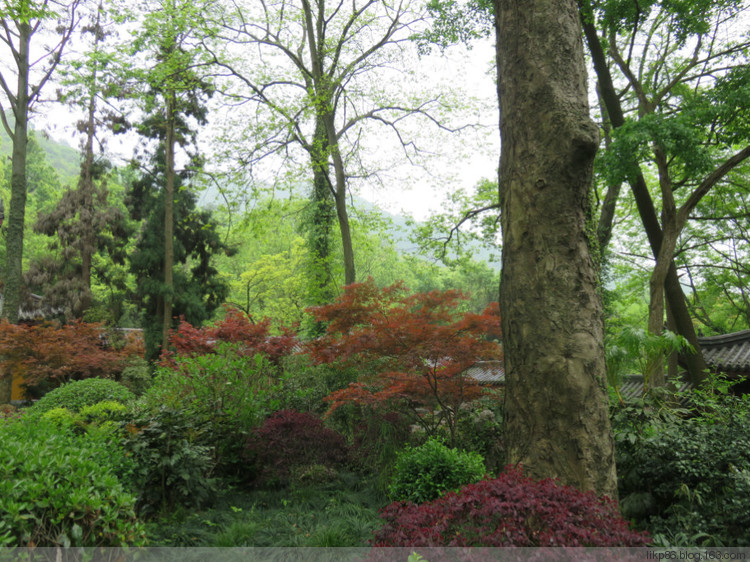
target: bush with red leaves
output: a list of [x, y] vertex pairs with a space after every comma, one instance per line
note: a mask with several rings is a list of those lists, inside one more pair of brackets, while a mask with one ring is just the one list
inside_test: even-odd
[[414, 504], [394, 503], [381, 510], [381, 516], [386, 522], [371, 542], [376, 547], [435, 546], [504, 547], [511, 546], [520, 547], [577, 546], [598, 547], [646, 546], [650, 541], [647, 534], [632, 531], [625, 520], [620, 516], [615, 503], [607, 498], [599, 498], [591, 492], [583, 492], [550, 479], [535, 481], [523, 475], [520, 469], [509, 467], [497, 478], [468, 485], [457, 492], [451, 492], [436, 500], [418, 505]]
[[317, 465], [333, 468], [343, 465], [348, 457], [348, 448], [345, 440], [341, 434], [324, 426], [322, 420], [308, 413], [303, 413], [290, 410], [280, 410], [265, 420], [263, 425], [255, 430], [247, 442], [245, 457], [253, 461], [258, 471], [255, 481], [270, 486], [286, 486], [294, 469]]

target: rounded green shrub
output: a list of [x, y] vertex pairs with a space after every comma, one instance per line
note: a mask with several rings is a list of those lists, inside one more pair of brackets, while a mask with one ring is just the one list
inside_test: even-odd
[[125, 404], [131, 401], [135, 398], [132, 392], [122, 385], [111, 379], [91, 378], [78, 381], [69, 382], [49, 392], [33, 405], [29, 410], [29, 415], [38, 416], [54, 408], [65, 408], [77, 413], [86, 406], [90, 406], [106, 400], [109, 400]]
[[478, 482], [485, 474], [484, 460], [480, 453], [460, 451], [455, 448], [449, 448], [437, 439], [431, 438], [419, 447], [407, 447], [397, 457], [393, 478], [389, 490], [389, 497], [394, 501], [420, 503], [436, 499], [446, 492], [455, 490], [467, 484]]
[[0, 424], [0, 547], [34, 546], [110, 546], [143, 545], [145, 540], [144, 526], [136, 519], [135, 508], [136, 498], [125, 489], [116, 472], [126, 463], [125, 457], [115, 444], [102, 440], [61, 430], [49, 420], [40, 419]]
[[120, 421], [126, 416], [128, 409], [125, 405], [114, 400], [105, 400], [92, 405], [83, 407], [80, 411], [79, 414], [83, 421], [87, 423], [101, 424], [107, 422], [116, 421]]

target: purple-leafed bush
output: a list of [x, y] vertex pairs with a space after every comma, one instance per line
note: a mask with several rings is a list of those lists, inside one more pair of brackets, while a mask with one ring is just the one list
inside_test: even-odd
[[292, 470], [297, 468], [314, 465], [320, 465], [332, 468], [342, 465], [347, 459], [348, 448], [345, 440], [341, 434], [324, 426], [322, 420], [308, 413], [303, 413], [290, 410], [281, 410], [272, 415], [248, 438], [245, 457], [253, 461], [256, 468], [256, 480], [264, 484], [282, 486], [288, 484]]
[[418, 546], [481, 546], [485, 547], [592, 546], [602, 547], [643, 546], [649, 543], [648, 535], [631, 530], [619, 513], [615, 502], [607, 498], [600, 498], [591, 492], [583, 492], [550, 479], [535, 481], [523, 475], [520, 469], [509, 467], [499, 477], [468, 485], [457, 492], [451, 492], [434, 501], [418, 505], [414, 504], [394, 503], [380, 511], [385, 524], [370, 542], [377, 547]]

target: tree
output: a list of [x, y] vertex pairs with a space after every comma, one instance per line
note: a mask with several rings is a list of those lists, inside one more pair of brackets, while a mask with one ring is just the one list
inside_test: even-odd
[[[8, 50], [15, 66], [11, 72], [0, 72], [0, 87], [5, 95], [12, 117], [12, 125], [7, 116], [5, 104], [0, 103], [0, 120], [13, 143], [10, 206], [8, 220], [5, 267], [3, 273], [3, 307], [0, 316], [16, 324], [18, 320], [18, 310], [21, 296], [23, 245], [26, 198], [26, 157], [28, 130], [28, 115], [33, 104], [39, 101], [42, 90], [56, 69], [66, 45], [78, 22], [76, 11], [80, 0], [72, 0], [68, 2], [21, 0], [5, 0], [0, 8], [1, 24], [0, 40]], [[53, 25], [59, 34], [57, 41], [37, 63], [31, 58], [32, 38], [45, 34]], [[10, 393], [10, 379], [0, 387], [0, 403], [8, 402]], [[41, 62], [45, 65], [38, 73], [32, 73], [33, 67]], [[11, 74], [15, 74], [16, 86], [12, 87]]]
[[[347, 200], [350, 182], [354, 176], [369, 176], [371, 170], [358, 169], [357, 150], [367, 133], [366, 122], [380, 124], [402, 141], [407, 157], [414, 155], [415, 143], [403, 134], [407, 120], [414, 118], [444, 128], [436, 116], [442, 107], [440, 97], [426, 97], [405, 87], [399, 100], [383, 84], [396, 77], [387, 68], [397, 61], [424, 17], [419, 3], [409, 0], [403, 2], [323, 0], [280, 1], [262, 4], [255, 10], [233, 2], [228, 10], [234, 17], [222, 20], [224, 38], [228, 44], [227, 53], [217, 55], [216, 62], [225, 68], [241, 85], [228, 92], [239, 102], [251, 101], [258, 108], [253, 117], [261, 137], [253, 139], [254, 146], [242, 161], [246, 165], [257, 164], [271, 155], [288, 155], [294, 145], [301, 146], [306, 153], [313, 176], [313, 188], [310, 237], [312, 260], [324, 266], [316, 276], [319, 286], [327, 283], [331, 273], [325, 270], [334, 207], [341, 237], [346, 285], [357, 280]], [[264, 60], [264, 65], [242, 66], [250, 48]]]
[[[735, 40], [727, 30], [738, 22], [737, 13], [741, 1], [705, 2], [701, 0], [693, 3], [644, 2], [640, 4], [580, 2], [583, 26], [596, 71], [605, 120], [605, 131], [611, 129], [611, 137], [604, 152], [609, 190], [606, 197], [600, 230], [605, 237], [622, 181], [630, 183], [656, 262], [650, 280], [649, 331], [658, 336], [663, 329], [665, 289], [670, 321], [698, 352], [686, 356], [690, 380], [697, 384], [704, 380], [706, 369], [673, 261], [678, 238], [694, 208], [709, 191], [725, 182], [728, 173], [750, 155], [750, 148], [747, 144], [745, 105], [737, 94], [747, 89], [746, 55], [749, 44], [745, 37]], [[657, 174], [661, 222], [652, 198], [644, 170], [652, 166]], [[653, 385], [660, 386], [666, 381], [659, 360], [650, 371]]]
[[[158, 140], [158, 150], [152, 162], [154, 166], [152, 174], [145, 174], [132, 187], [131, 209], [134, 216], [149, 217], [139, 246], [140, 258], [133, 261], [132, 267], [151, 276], [149, 287], [140, 287], [139, 294], [148, 301], [147, 354], [152, 358], [156, 352], [152, 322], [154, 313], [161, 317], [161, 347], [166, 350], [177, 311], [176, 302], [190, 300], [179, 294], [174, 264], [185, 261], [191, 253], [199, 262], [191, 269], [197, 276], [189, 284], [203, 280], [205, 287], [195, 287], [199, 302], [204, 294], [210, 295], [209, 302], [201, 303], [188, 320], [199, 324], [216, 306], [225, 293], [224, 285], [215, 281], [216, 270], [210, 264], [210, 255], [223, 248], [211, 223], [210, 213], [195, 211], [195, 197], [180, 186], [187, 178], [194, 177], [203, 161], [196, 153], [188, 154], [192, 169], [178, 174], [175, 155], [178, 146], [186, 149], [197, 146], [193, 121], [202, 126], [206, 124], [205, 100], [213, 94], [213, 86], [203, 72], [206, 65], [205, 52], [200, 46], [206, 30], [199, 25], [199, 16], [209, 6], [181, 0], [157, 0], [143, 5], [139, 32], [135, 34], [131, 48], [133, 53], [149, 58], [154, 63], [145, 69], [129, 68], [132, 78], [141, 88], [136, 94], [147, 116], [138, 128], [144, 137]], [[161, 280], [157, 282], [152, 268], [158, 263], [161, 267]], [[175, 239], [178, 229], [182, 236], [183, 248], [176, 248]], [[151, 197], [147, 192], [156, 186], [161, 192], [158, 197]], [[157, 237], [153, 230], [161, 223], [162, 235]], [[152, 215], [158, 209], [160, 216]]]
[[[0, 104], [0, 119], [13, 144], [11, 181], [11, 193], [6, 250], [6, 264], [4, 274], [4, 304], [2, 315], [12, 323], [17, 323], [21, 291], [23, 243], [26, 197], [26, 158], [28, 130], [28, 117], [30, 109], [40, 98], [42, 90], [56, 69], [65, 48], [79, 20], [77, 14], [79, 0], [64, 2], [36, 2], [28, 0], [5, 1], [0, 9], [2, 17], [2, 31], [0, 39], [7, 49], [15, 65], [13, 72], [17, 82], [16, 87], [12, 87], [10, 72], [0, 72], [0, 84], [12, 115], [10, 121], [4, 104]], [[34, 37], [42, 38], [45, 33], [52, 33], [52, 27], [59, 36], [55, 38], [56, 42], [41, 59], [35, 62], [31, 57], [32, 41]], [[37, 73], [32, 72], [39, 63], [45, 64]]]
[[456, 431], [463, 404], [481, 395], [481, 385], [465, 375], [465, 371], [479, 360], [500, 359], [500, 346], [492, 338], [499, 337], [499, 317], [495, 303], [480, 314], [457, 312], [457, 304], [466, 297], [455, 291], [410, 294], [400, 282], [380, 290], [370, 279], [366, 282], [347, 286], [342, 296], [331, 304], [313, 308], [312, 313], [327, 326], [326, 335], [309, 343], [311, 357], [319, 363], [351, 362], [364, 370], [368, 364], [374, 367], [372, 376], [364, 376], [344, 389], [336, 391], [326, 399], [332, 403], [328, 413], [347, 403], [375, 406], [384, 404], [398, 408], [424, 427], [428, 434], [434, 434], [442, 424], [447, 427], [451, 444], [455, 445]]
[[586, 71], [576, 2], [496, 0], [498, 87], [502, 146], [499, 179], [503, 244], [500, 302], [506, 375], [505, 428], [508, 462], [521, 463], [532, 477], [560, 477], [561, 483], [615, 498], [617, 493], [612, 432], [609, 424], [605, 377], [602, 306], [588, 234], [593, 164], [599, 141], [598, 130], [588, 114]]

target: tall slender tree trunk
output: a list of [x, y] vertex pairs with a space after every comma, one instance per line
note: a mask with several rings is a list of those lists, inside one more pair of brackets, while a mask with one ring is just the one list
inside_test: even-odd
[[334, 197], [341, 236], [344, 261], [345, 277], [345, 284], [348, 285], [356, 282], [356, 276], [353, 247], [347, 207], [347, 192], [345, 167], [338, 143], [333, 115], [328, 113], [324, 115], [324, 120], [328, 134], [329, 149], [333, 160], [336, 183], [335, 193]]
[[594, 158], [598, 145], [598, 130], [588, 115], [586, 74], [576, 0], [495, 0], [497, 32], [498, 87], [502, 144], [499, 180], [503, 238], [501, 304], [506, 375], [505, 434], [508, 462], [521, 463], [533, 477], [559, 477], [563, 483], [615, 498], [617, 493], [613, 438], [608, 416], [603, 341], [603, 314], [597, 274], [586, 233]]
[[167, 94], [165, 148], [166, 180], [164, 198], [164, 276], [162, 346], [162, 350], [168, 350], [170, 332], [172, 324], [172, 309], [174, 290], [173, 274], [174, 258], [174, 228], [175, 166], [174, 154], [175, 146], [175, 114], [176, 98], [174, 92]]
[[[3, 298], [2, 317], [14, 324], [18, 323], [22, 284], [22, 265], [24, 238], [25, 211], [27, 195], [26, 167], [28, 136], [29, 76], [29, 47], [32, 31], [28, 23], [18, 23], [19, 32], [17, 96], [12, 106], [15, 121], [12, 142], [13, 146], [11, 160], [11, 192], [6, 243], [6, 259], [3, 274]], [[13, 374], [0, 380], [0, 403], [9, 403], [11, 398]]]
[[[86, 135], [79, 188], [81, 192], [82, 208], [80, 213], [87, 213], [88, 217], [81, 217], [84, 224], [85, 239], [81, 247], [81, 280], [84, 290], [80, 310], [81, 315], [90, 306], [91, 292], [91, 272], [96, 233], [93, 232], [91, 221], [93, 220], [94, 208], [94, 180], [93, 176], [94, 156], [94, 140], [96, 129], [96, 123], [95, 118], [97, 106], [96, 91], [89, 94], [86, 124]], [[95, 26], [95, 50], [98, 51], [100, 20], [102, 7], [100, 3]], [[97, 74], [95, 69], [92, 79], [93, 86], [97, 85]]]

